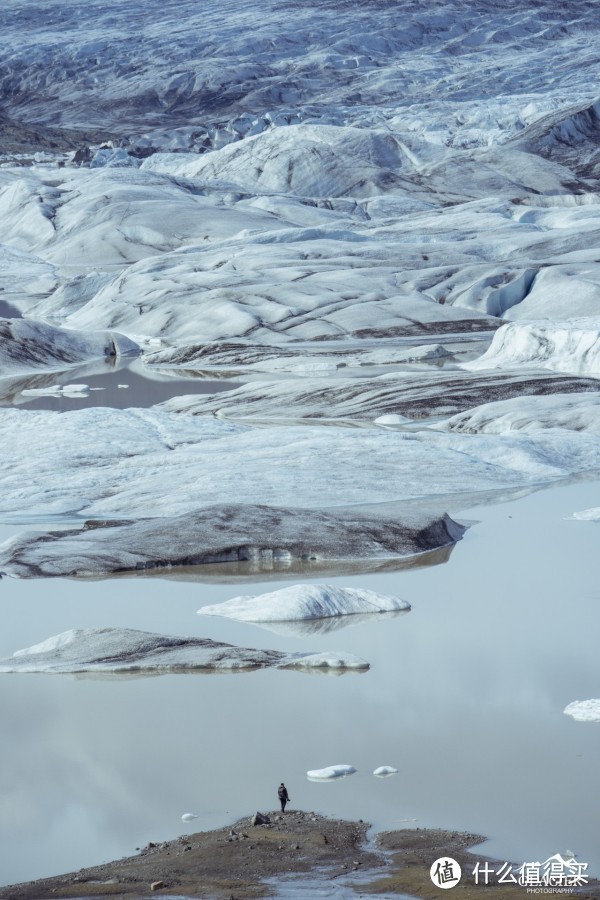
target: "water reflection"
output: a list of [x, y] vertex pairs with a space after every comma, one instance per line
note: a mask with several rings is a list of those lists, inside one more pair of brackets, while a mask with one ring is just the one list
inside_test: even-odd
[[[97, 360], [90, 363], [65, 369], [0, 379], [0, 406], [16, 406], [32, 409], [63, 411], [102, 406], [116, 409], [135, 408], [146, 408], [184, 394], [210, 394], [234, 389], [239, 386], [239, 382], [232, 380], [224, 382], [213, 377], [209, 380], [197, 379], [188, 380], [181, 376], [161, 378], [145, 368], [139, 359], [122, 357]], [[87, 395], [32, 396], [22, 392], [31, 390], [42, 391], [55, 386], [63, 387], [75, 383], [85, 383], [92, 391]]]
[[448, 561], [455, 545], [455, 544], [407, 557], [387, 559], [347, 560], [249, 560], [205, 564], [196, 566], [182, 566], [116, 573], [109, 578], [133, 577], [150, 579], [157, 578], [173, 581], [232, 584], [277, 581], [294, 579], [350, 576], [372, 573], [399, 572], [405, 570], [440, 565]]
[[340, 616], [333, 616], [325, 618], [295, 621], [259, 622], [251, 623], [276, 635], [288, 637], [302, 637], [329, 634], [341, 631], [347, 627], [369, 624], [382, 624], [408, 614], [411, 610], [398, 610], [398, 611]]

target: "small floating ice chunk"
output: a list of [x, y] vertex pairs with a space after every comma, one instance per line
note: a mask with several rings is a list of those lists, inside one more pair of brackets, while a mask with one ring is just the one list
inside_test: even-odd
[[374, 770], [373, 775], [380, 777], [387, 777], [392, 775], [397, 774], [398, 770], [390, 766], [380, 766]]
[[60, 385], [56, 384], [41, 388], [22, 389], [21, 393], [22, 396], [50, 396], [59, 395], [62, 389]]
[[307, 778], [314, 780], [329, 780], [347, 776], [355, 773], [356, 769], [352, 765], [339, 764], [326, 767], [322, 769], [307, 771]]
[[87, 394], [91, 389], [89, 385], [85, 384], [68, 384], [62, 387], [62, 392], [66, 394]]
[[591, 699], [580, 701], [574, 701], [567, 705], [564, 710], [564, 714], [569, 715], [577, 721], [584, 722], [600, 722], [600, 699]]
[[410, 609], [410, 604], [406, 601], [395, 597], [378, 594], [371, 590], [351, 588], [340, 588], [328, 585], [313, 585], [299, 584], [257, 596], [240, 596], [219, 604], [206, 606], [198, 610], [198, 614], [224, 616], [250, 622], [293, 621], [324, 618], [356, 614], [387, 612]]
[[589, 521], [600, 521], [600, 507], [596, 507], [573, 513], [569, 518], [574, 520]]
[[191, 813], [184, 813], [181, 817], [182, 821], [187, 822], [193, 821], [193, 820], [198, 818], [199, 817], [195, 814]]
[[409, 423], [413, 420], [399, 414], [393, 414], [385, 414], [378, 417], [374, 420], [374, 424], [383, 426], [396, 425], [400, 425]]
[[33, 389], [23, 389], [20, 393], [24, 396], [60, 396], [64, 395], [71, 396], [87, 396], [92, 389], [88, 384], [68, 384], [63, 386], [56, 384], [41, 388]]

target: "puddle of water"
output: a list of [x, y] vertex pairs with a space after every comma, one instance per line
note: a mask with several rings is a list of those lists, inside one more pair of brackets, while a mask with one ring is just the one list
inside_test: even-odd
[[[234, 584], [129, 577], [101, 581], [1, 579], [3, 626], [0, 636], [0, 657], [73, 627], [123, 626], [168, 634], [197, 635], [240, 645], [290, 651], [342, 650], [369, 659], [373, 668], [361, 677], [322, 678], [296, 672], [264, 671], [210, 678], [79, 679], [71, 676], [1, 676], [0, 709], [4, 740], [0, 743], [0, 877], [5, 884], [74, 869], [133, 853], [137, 847], [191, 831], [180, 815], [195, 812], [194, 830], [224, 825], [244, 815], [275, 809], [277, 784], [284, 780], [292, 798], [290, 807], [372, 822], [378, 828], [447, 827], [488, 835], [485, 852], [510, 862], [543, 860], [570, 847], [600, 875], [598, 792], [600, 727], [575, 722], [561, 712], [569, 702], [598, 696], [597, 637], [600, 620], [600, 570], [596, 523], [565, 520], [573, 511], [600, 504], [600, 483], [584, 482], [540, 492], [515, 501], [461, 512], [461, 516], [479, 520], [443, 565], [392, 572], [327, 577], [333, 584], [364, 587], [400, 596], [412, 603], [411, 613], [390, 619], [359, 621], [336, 633], [276, 634], [258, 626], [196, 615], [197, 608], [241, 594], [274, 590], [287, 582]], [[308, 782], [305, 771], [343, 763], [355, 766], [357, 774], [329, 783]], [[376, 779], [371, 772], [383, 764], [399, 769], [397, 776]]]
[[0, 299], [0, 318], [22, 318], [20, 311], [14, 306], [5, 300]]
[[[42, 410], [66, 411], [94, 407], [108, 407], [117, 409], [134, 408], [147, 408], [175, 397], [187, 394], [209, 394], [231, 390], [239, 386], [240, 382], [229, 380], [169, 377], [157, 375], [148, 370], [137, 360], [121, 360], [116, 367], [107, 362], [97, 361], [89, 366], [77, 367], [61, 372], [53, 372], [27, 376], [22, 379], [0, 380], [0, 405]], [[27, 394], [22, 391], [47, 391], [54, 386], [64, 387], [68, 385], [87, 385], [90, 390], [76, 393], [62, 393], [55, 395]]]

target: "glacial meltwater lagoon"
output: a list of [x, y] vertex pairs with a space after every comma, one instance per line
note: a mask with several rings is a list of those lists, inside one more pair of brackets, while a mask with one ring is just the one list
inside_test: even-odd
[[[570, 520], [572, 512], [600, 505], [600, 482], [581, 479], [492, 505], [448, 510], [459, 520], [474, 523], [445, 564], [384, 574], [314, 579], [342, 586], [360, 586], [408, 599], [413, 610], [393, 617], [345, 618], [344, 627], [303, 636], [196, 614], [199, 607], [238, 595], [274, 590], [290, 581], [203, 583], [200, 568], [196, 579], [145, 575], [104, 579], [1, 579], [4, 628], [0, 636], [0, 657], [71, 628], [112, 626], [215, 639], [243, 646], [288, 650], [344, 650], [371, 662], [368, 673], [333, 676], [274, 670], [230, 674], [100, 678], [41, 674], [0, 676], [0, 714], [5, 739], [0, 743], [0, 874], [3, 885], [70, 870], [130, 854], [147, 843], [230, 823], [242, 815], [276, 808], [276, 785], [284, 779], [292, 798], [290, 807], [372, 822], [376, 829], [437, 826], [486, 834], [485, 852], [505, 861], [534, 861], [571, 848], [596, 876], [600, 874], [599, 725], [577, 722], [562, 713], [568, 702], [600, 696], [597, 638], [600, 621], [600, 563], [597, 522]], [[354, 765], [357, 774], [321, 785], [307, 780], [305, 771], [339, 763]], [[371, 774], [378, 765], [394, 765], [399, 774], [381, 780]], [[199, 816], [192, 824], [180, 821], [186, 811]], [[3, 539], [19, 530], [17, 526], [3, 526]]]

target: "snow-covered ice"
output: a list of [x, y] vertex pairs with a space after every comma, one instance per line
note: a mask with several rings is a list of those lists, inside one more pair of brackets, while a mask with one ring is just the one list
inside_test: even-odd
[[240, 596], [216, 605], [206, 606], [198, 610], [198, 614], [223, 616], [250, 622], [269, 622], [327, 618], [335, 616], [396, 611], [410, 609], [410, 605], [407, 601], [394, 597], [381, 595], [368, 589], [342, 588], [330, 585], [310, 584], [298, 584], [269, 593], [255, 596]]

